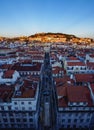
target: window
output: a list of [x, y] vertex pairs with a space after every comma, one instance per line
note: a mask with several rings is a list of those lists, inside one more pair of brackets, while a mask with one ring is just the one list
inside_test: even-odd
[[20, 118], [20, 113], [15, 113], [15, 116]]
[[22, 106], [24, 103], [25, 102], [21, 102]]
[[77, 119], [74, 119], [75, 124], [77, 121]]
[[68, 125], [67, 128], [70, 128], [70, 125]]
[[15, 110], [18, 110], [18, 107], [15, 107]]
[[72, 101], [71, 103], [70, 101], [70, 105], [73, 105]]
[[33, 124], [30, 124], [30, 128], [34, 127]]
[[0, 124], [0, 128], [2, 128], [2, 124]]
[[6, 116], [6, 113], [2, 113], [2, 116]]
[[1, 110], [4, 110], [4, 106], [1, 106]]
[[11, 106], [8, 106], [8, 110], [11, 110]]
[[15, 120], [18, 122], [20, 122], [20, 119], [18, 118]]
[[26, 118], [22, 120], [25, 122], [28, 120]]
[[76, 128], [76, 125], [73, 125], [73, 128]]
[[33, 113], [29, 113], [30, 116], [33, 116]]
[[80, 122], [83, 122], [85, 120], [81, 119], [80, 118]]
[[72, 116], [72, 113], [69, 113], [68, 116]]
[[86, 118], [86, 122], [89, 122], [90, 121], [89, 117], [87, 120]]
[[23, 113], [22, 116], [26, 116], [26, 113]]
[[75, 116], [78, 116], [80, 114], [76, 113]]
[[88, 117], [89, 116], [92, 114], [88, 113]]
[[10, 122], [14, 122], [14, 118], [10, 118]]
[[72, 122], [71, 121], [71, 119], [68, 119], [68, 123]]
[[5, 122], [7, 122], [7, 119], [5, 118], [2, 120]]
[[8, 126], [8, 124], [5, 124], [6, 129]]
[[15, 105], [17, 105], [17, 102], [14, 102]]
[[29, 107], [29, 110], [32, 110], [32, 107]]
[[13, 113], [9, 113], [9, 116], [13, 116]]
[[21, 124], [16, 125], [19, 127], [17, 128], [21, 128]]
[[24, 128], [27, 128], [27, 124], [24, 124]]
[[31, 122], [33, 122], [33, 119], [31, 118], [28, 120]]
[[22, 107], [22, 110], [25, 110], [25, 107]]
[[77, 105], [79, 105], [79, 102], [77, 102]]
[[65, 122], [65, 119], [62, 119], [62, 122]]
[[28, 104], [31, 104], [31, 102], [28, 102]]
[[73, 66], [71, 69], [73, 70]]

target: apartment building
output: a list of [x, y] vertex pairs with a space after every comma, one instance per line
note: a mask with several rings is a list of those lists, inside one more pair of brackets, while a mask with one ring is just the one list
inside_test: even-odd
[[[34, 77], [28, 77], [24, 79], [23, 79], [17, 74], [19, 73], [14, 71], [14, 74], [12, 70], [5, 72], [2, 76], [2, 81], [0, 78], [0, 128], [32, 128], [37, 129], [38, 127], [38, 119], [39, 107], [38, 102], [39, 98], [39, 78]], [[14, 75], [15, 76], [18, 77], [14, 79], [17, 79], [13, 82], [12, 83]], [[10, 80], [7, 80], [8, 79]]]
[[65, 65], [66, 72], [67, 74], [78, 73], [86, 73], [87, 72], [86, 68], [87, 70], [86, 64], [82, 62], [66, 62]]
[[15, 63], [11, 68], [13, 70], [17, 70], [21, 76], [26, 76], [30, 75], [39, 76], [41, 72], [42, 63], [37, 63], [39, 62], [33, 63], [29, 63], [21, 62], [17, 62], [19, 63]]
[[85, 128], [83, 129], [92, 128], [93, 130], [94, 126], [94, 96], [94, 85], [92, 86], [90, 86], [90, 88], [87, 86], [65, 86], [67, 87], [58, 86], [56, 87], [57, 91], [58, 102], [57, 119], [57, 124], [58, 130], [66, 128], [74, 128], [72, 129], [81, 128], [79, 129]]

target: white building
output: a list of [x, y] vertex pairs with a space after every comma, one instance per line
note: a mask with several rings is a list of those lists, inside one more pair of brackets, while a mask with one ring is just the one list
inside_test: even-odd
[[[59, 88], [59, 86], [55, 89], [57, 89], [58, 100], [57, 120], [57, 124], [58, 130], [61, 129], [68, 128], [72, 128], [74, 129], [79, 128], [83, 129], [82, 128], [86, 129], [92, 127], [90, 128], [94, 127], [94, 124], [91, 122], [94, 122], [94, 104], [91, 97], [91, 93], [87, 86], [86, 87], [82, 86], [75, 86], [61, 87], [61, 88], [60, 90]], [[93, 94], [94, 92], [92, 88]], [[87, 94], [89, 95], [87, 98]], [[58, 88], [59, 90], [59, 91], [58, 92]]]
[[38, 117], [39, 107], [38, 103], [39, 89], [39, 81], [32, 78], [30, 78], [23, 80], [20, 78], [16, 83], [12, 84], [1, 84], [0, 87], [0, 128], [33, 128], [37, 129], [38, 125]]
[[90, 62], [94, 62], [94, 54], [89, 54], [91, 55], [87, 54], [86, 56], [86, 60]]
[[0, 84], [3, 84], [8, 83], [6, 84], [10, 83], [8, 84], [14, 84], [20, 76], [18, 72], [14, 70], [8, 70], [5, 72], [1, 72], [0, 75]]
[[67, 74], [76, 73], [87, 73], [87, 68], [85, 64], [86, 63], [80, 62], [66, 62], [64, 66], [66, 70]]

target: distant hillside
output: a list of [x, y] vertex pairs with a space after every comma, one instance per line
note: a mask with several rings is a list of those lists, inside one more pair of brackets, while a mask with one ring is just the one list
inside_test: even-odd
[[36, 33], [38, 34], [31, 35], [27, 37], [25, 36], [21, 37], [7, 38], [0, 37], [0, 40], [4, 39], [2, 40], [13, 41], [22, 41], [29, 42], [27, 41], [32, 42], [40, 42], [44, 43], [49, 42], [71, 42], [76, 43], [74, 42], [78, 43], [82, 42], [83, 43], [89, 43], [94, 42], [94, 40], [90, 38], [81, 38], [77, 37], [74, 35], [65, 34], [61, 33], [54, 33], [48, 32], [50, 33]]
[[85, 42], [88, 43], [93, 41], [93, 39], [89, 38], [81, 38], [77, 37], [74, 35], [65, 34], [61, 33], [52, 33], [48, 32], [50, 33], [39, 33], [29, 36], [28, 39], [29, 41], [33, 41], [37, 42], [35, 41], [40, 42], [79, 42], [77, 43], [81, 42]]

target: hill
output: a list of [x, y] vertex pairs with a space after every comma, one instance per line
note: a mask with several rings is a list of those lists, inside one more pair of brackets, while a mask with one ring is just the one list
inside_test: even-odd
[[41, 43], [52, 42], [71, 42], [76, 43], [74, 42], [78, 43], [82, 43], [80, 42], [85, 43], [89, 43], [94, 42], [94, 40], [90, 38], [81, 38], [77, 37], [74, 35], [65, 34], [61, 33], [53, 33], [50, 32], [46, 33], [38, 33], [33, 35], [27, 36], [29, 37], [24, 36], [22, 37], [18, 37], [10, 38], [0, 37], [0, 40], [5, 40], [14, 42], [12, 41], [18, 41], [33, 42], [41, 42], [39, 43], [43, 42]]

